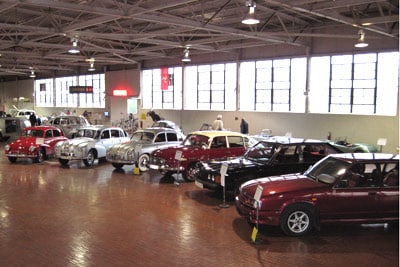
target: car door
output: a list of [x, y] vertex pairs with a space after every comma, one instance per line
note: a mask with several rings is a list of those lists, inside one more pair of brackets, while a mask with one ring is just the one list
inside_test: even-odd
[[380, 217], [387, 218], [398, 218], [399, 214], [399, 167], [398, 163], [384, 163], [381, 165], [382, 169], [382, 181], [377, 192], [377, 196], [379, 201], [379, 208], [377, 211]]
[[227, 136], [228, 150], [227, 154], [228, 153], [230, 157], [235, 157], [242, 156], [245, 152], [247, 149], [246, 144], [243, 137], [241, 136]]
[[[381, 188], [366, 185], [363, 181], [365, 181], [365, 176], [364, 172], [357, 174], [359, 176], [358, 180], [361, 181], [353, 186], [349, 183], [350, 175], [354, 176], [354, 174], [348, 174], [351, 172], [347, 172], [340, 177], [339, 176], [338, 182], [333, 186], [329, 192], [328, 192], [318, 200], [321, 221], [335, 221], [339, 220], [344, 221], [366, 220], [379, 217], [377, 211], [379, 208], [379, 198], [378, 194]], [[365, 169], [365, 163], [358, 163], [359, 167], [356, 169]]]
[[218, 159], [223, 159], [232, 156], [232, 150], [228, 149], [226, 136], [215, 136], [211, 142], [210, 149], [204, 156], [201, 160]]
[[103, 129], [100, 135], [100, 143], [106, 148], [114, 143], [114, 139], [111, 136], [110, 129], [106, 128], [108, 129]]
[[282, 145], [276, 149], [272, 158], [272, 166], [268, 167], [269, 175], [276, 175], [281, 174], [296, 173], [305, 171], [309, 167], [310, 163], [308, 162], [304, 162], [301, 158], [301, 145], [297, 144], [289, 144], [285, 145]]

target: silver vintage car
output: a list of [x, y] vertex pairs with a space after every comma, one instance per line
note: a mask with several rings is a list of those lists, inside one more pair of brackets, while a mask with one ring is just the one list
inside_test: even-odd
[[125, 165], [130, 165], [137, 164], [141, 172], [142, 171], [147, 171], [148, 169], [147, 165], [150, 153], [156, 149], [177, 145], [181, 143], [185, 137], [180, 130], [168, 128], [152, 127], [150, 128], [142, 129], [135, 132], [132, 136], [130, 142], [110, 146], [107, 150], [106, 157], [107, 161], [111, 162], [114, 167], [118, 169], [122, 168]]
[[61, 165], [67, 165], [70, 160], [82, 160], [87, 167], [92, 166], [96, 159], [105, 159], [106, 155], [106, 150], [109, 146], [129, 141], [130, 139], [127, 133], [122, 129], [118, 127], [112, 127], [97, 125], [95, 126], [90, 126], [79, 128], [77, 132], [77, 136], [73, 139], [57, 143], [55, 150], [55, 155], [58, 159]]

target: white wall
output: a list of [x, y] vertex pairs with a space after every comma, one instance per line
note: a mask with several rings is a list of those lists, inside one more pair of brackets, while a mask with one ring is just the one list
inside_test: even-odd
[[[206, 111], [190, 111], [156, 110], [156, 112], [166, 119], [171, 120], [180, 125], [185, 133], [197, 130], [201, 127], [202, 123], [212, 123], [218, 114], [223, 114], [224, 127], [234, 131], [240, 131], [240, 118], [245, 117], [249, 123], [249, 130], [250, 134], [257, 134], [263, 129], [270, 129], [273, 135], [284, 135], [288, 132], [291, 132], [293, 137], [322, 139], [326, 139], [330, 131], [333, 139], [342, 136], [347, 137], [348, 142], [363, 142], [373, 144], [377, 144], [378, 138], [387, 138], [387, 144], [382, 150], [383, 152], [394, 153], [398, 153], [397, 149], [399, 146], [399, 116], [372, 116], [350, 115], [314, 114], [251, 112], [228, 112]], [[141, 112], [147, 112], [145, 109]]]
[[[187, 133], [199, 129], [202, 123], [212, 123], [218, 114], [223, 114], [224, 127], [235, 131], [239, 131], [240, 120], [243, 115], [248, 120], [251, 134], [256, 134], [266, 128], [271, 129], [274, 135], [283, 135], [287, 132], [291, 132], [293, 137], [325, 139], [330, 131], [333, 139], [339, 136], [347, 136], [347, 140], [351, 142], [363, 142], [376, 144], [378, 138], [387, 138], [387, 145], [382, 148], [384, 152], [396, 153], [399, 146], [399, 115], [393, 116], [371, 116], [349, 115], [315, 114], [302, 114], [255, 112], [224, 112], [188, 110], [183, 111], [169, 110], [156, 110], [161, 116], [182, 126], [183, 131]], [[33, 80], [20, 81], [0, 83], [0, 104], [6, 111], [15, 104], [20, 108], [33, 108]], [[80, 115], [86, 110], [92, 113], [91, 122], [99, 124], [111, 124], [111, 121], [115, 121], [127, 116], [127, 100], [123, 97], [111, 97], [111, 86], [107, 86], [106, 91], [107, 96], [105, 109], [92, 109], [78, 108], [71, 110]], [[44, 108], [34, 107], [38, 114], [47, 115], [54, 113], [65, 112], [67, 108]], [[13, 103], [13, 99], [20, 97], [31, 98], [32, 102], [25, 102]], [[123, 74], [132, 77], [139, 77], [137, 69], [131, 71], [127, 70]], [[150, 118], [142, 121], [145, 128], [153, 123]], [[111, 115], [111, 120], [103, 116], [103, 111], [109, 111]], [[142, 110], [139, 106], [138, 115], [144, 114], [149, 110]], [[106, 79], [113, 76], [113, 72], [107, 72]], [[139, 83], [136, 78], [134, 88]]]

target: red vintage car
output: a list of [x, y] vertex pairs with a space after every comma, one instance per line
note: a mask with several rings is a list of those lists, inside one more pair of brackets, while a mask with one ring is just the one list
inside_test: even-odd
[[254, 145], [257, 141], [246, 135], [229, 131], [197, 131], [189, 134], [181, 145], [156, 150], [152, 152], [149, 162], [149, 168], [161, 171], [161, 172], [166, 173], [180, 172], [185, 180], [190, 181], [194, 181], [195, 178], [192, 172], [195, 170], [197, 162], [215, 159], [224, 159], [242, 156], [250, 146]]
[[16, 140], [9, 144], [5, 145], [5, 154], [12, 163], [16, 162], [17, 158], [30, 158], [39, 163], [43, 161], [50, 156], [54, 155], [54, 147], [58, 142], [68, 140], [61, 130], [55, 127], [51, 126], [36, 126], [32, 127], [28, 127], [24, 129], [21, 136]]
[[280, 226], [284, 233], [291, 236], [303, 236], [313, 229], [325, 224], [340, 223], [399, 223], [399, 155], [375, 153], [347, 153], [327, 156], [304, 173], [291, 174], [278, 176], [272, 176], [248, 181], [241, 185], [239, 194], [236, 198], [237, 211], [251, 223], [275, 226]]

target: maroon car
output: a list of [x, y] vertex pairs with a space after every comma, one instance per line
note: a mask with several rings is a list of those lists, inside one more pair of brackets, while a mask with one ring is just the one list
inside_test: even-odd
[[192, 173], [195, 169], [197, 162], [215, 159], [224, 159], [242, 156], [248, 148], [256, 143], [256, 141], [247, 135], [229, 131], [198, 131], [189, 133], [181, 145], [157, 150], [153, 151], [150, 157], [149, 164], [149, 168], [158, 170], [164, 173], [180, 172], [185, 180], [190, 181], [194, 181], [195, 178]]
[[285, 234], [293, 236], [303, 236], [314, 228], [319, 228], [320, 224], [333, 223], [380, 223], [399, 222], [399, 155], [375, 153], [362, 153], [348, 154], [331, 154], [318, 162], [303, 174], [293, 174], [267, 177], [248, 181], [241, 185], [239, 194], [236, 198], [236, 205], [238, 212], [252, 223], [266, 225], [279, 226]]
[[21, 136], [17, 139], [11, 143], [5, 146], [5, 156], [7, 156], [10, 162], [16, 162], [17, 158], [30, 158], [37, 162], [41, 162], [50, 156], [54, 155], [54, 148], [57, 142], [68, 140], [60, 129], [52, 126], [36, 126], [32, 127], [28, 127], [24, 129]]

